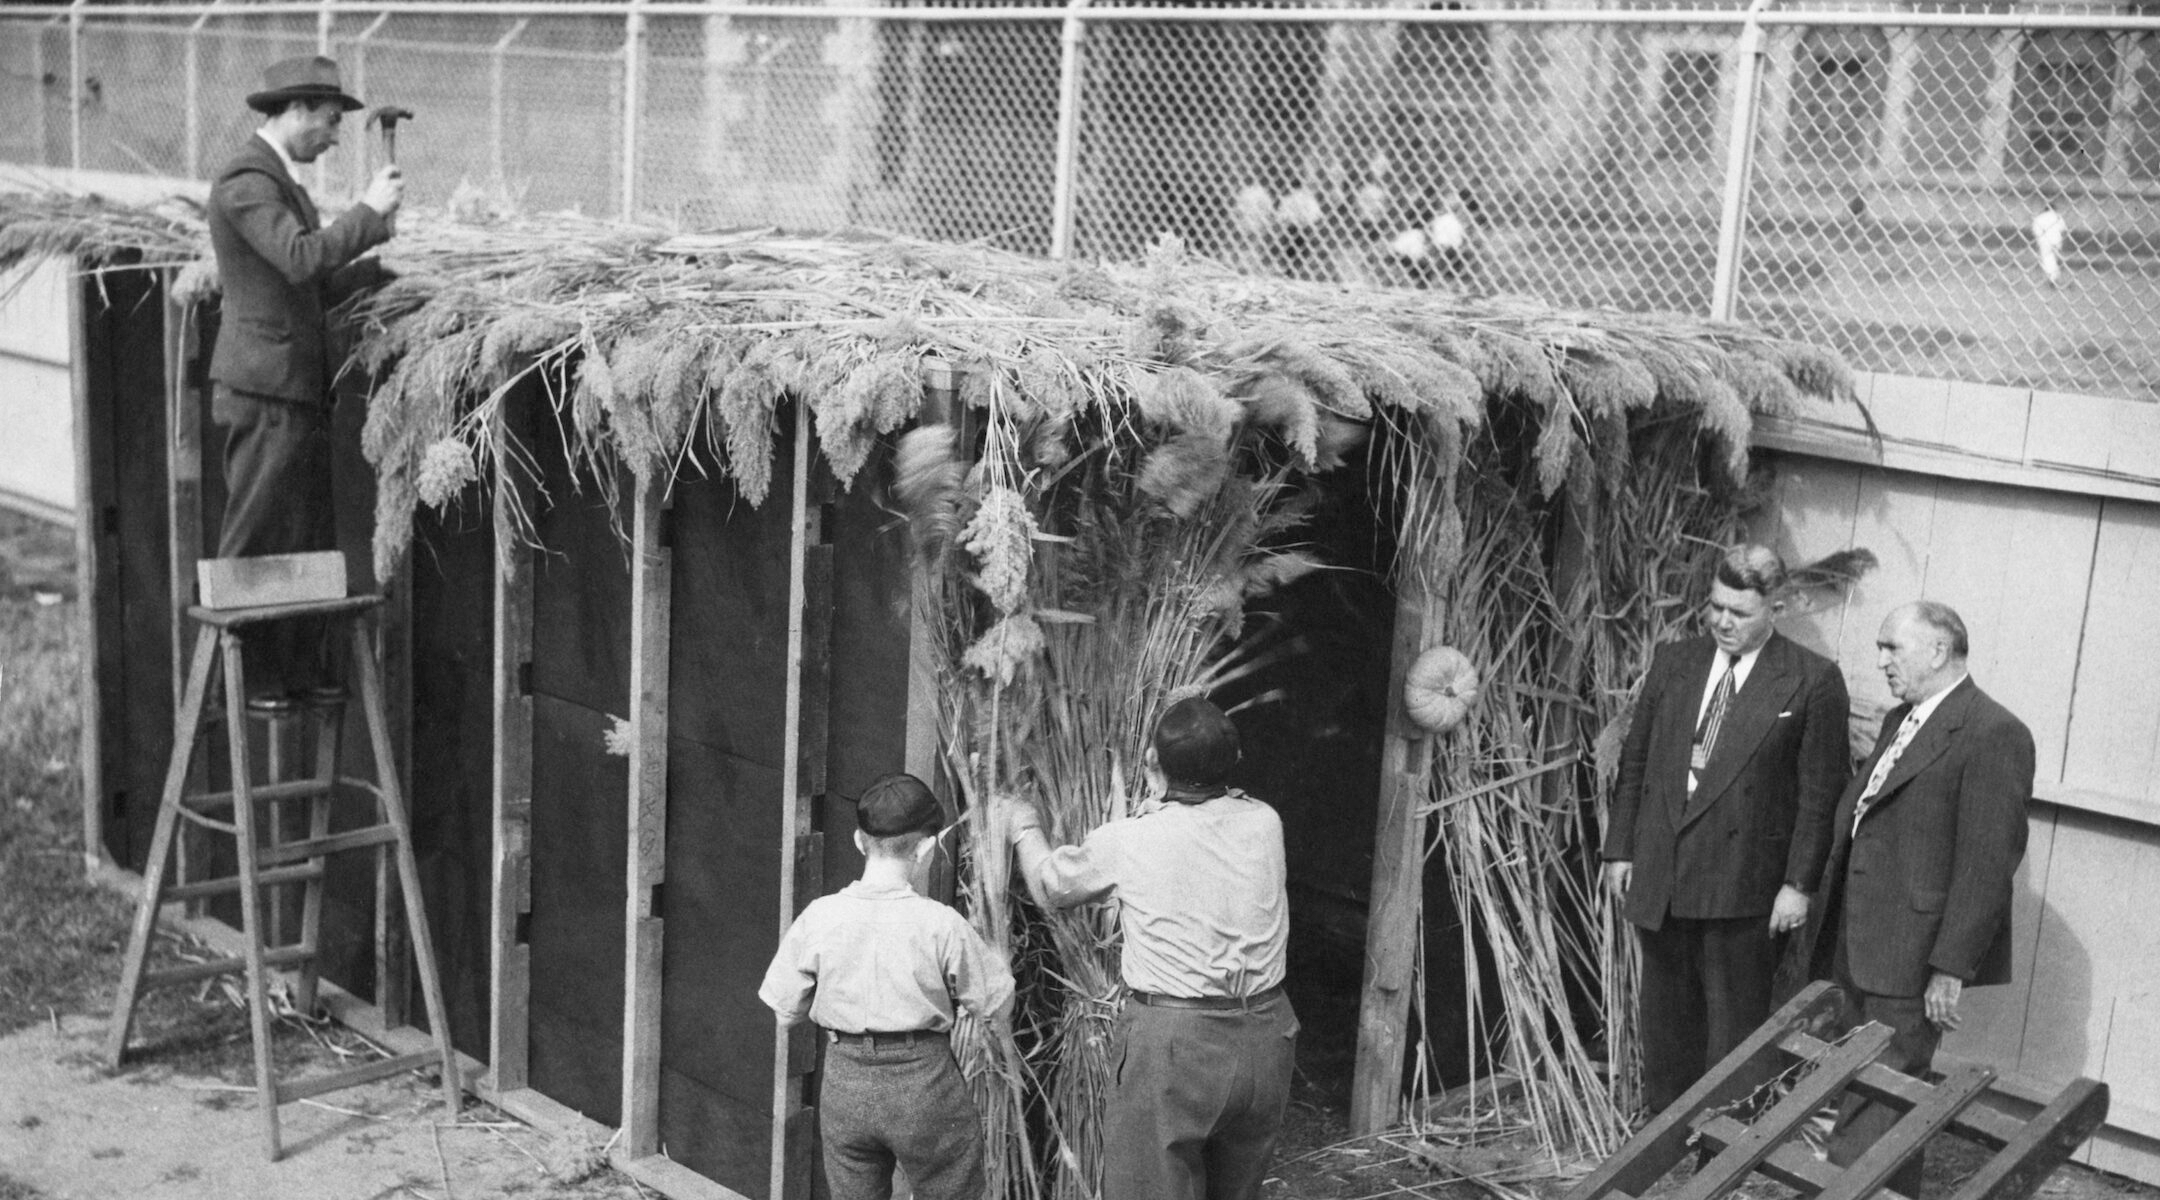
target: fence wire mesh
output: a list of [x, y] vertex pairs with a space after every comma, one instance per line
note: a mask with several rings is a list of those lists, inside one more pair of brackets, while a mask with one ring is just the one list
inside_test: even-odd
[[[1254, 10], [907, 8], [833, 15], [816, 7], [559, 13], [539, 4], [393, 13], [341, 2], [314, 13], [175, 5], [169, 18], [79, 9], [0, 17], [0, 159], [199, 178], [211, 175], [254, 120], [241, 103], [271, 59], [327, 49], [360, 96], [416, 110], [396, 147], [412, 198], [616, 215], [628, 208], [700, 225], [863, 226], [1042, 253], [1130, 257], [1166, 233], [1254, 273], [1534, 296], [1557, 304], [1706, 315], [1728, 294], [1733, 316], [1835, 347], [1864, 369], [2160, 400], [2160, 22], [2065, 6], [1990, 27], [1991, 5], [1915, 5], [1895, 25], [1826, 13], [1782, 13], [1749, 55], [1735, 2], [1614, 6], [1565, 15], [1532, 6]], [[339, 149], [308, 182], [334, 199], [355, 191], [386, 149], [354, 114]], [[1724, 200], [1743, 195], [1738, 252], [1719, 257]], [[1730, 165], [1738, 120], [1744, 170]]]

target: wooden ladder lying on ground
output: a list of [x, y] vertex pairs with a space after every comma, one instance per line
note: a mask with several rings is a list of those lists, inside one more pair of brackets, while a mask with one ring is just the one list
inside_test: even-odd
[[[1890, 1029], [1872, 1022], [1833, 1042], [1822, 1035], [1833, 1030], [1842, 997], [1834, 984], [1817, 982], [1801, 992], [1669, 1108], [1653, 1117], [1622, 1149], [1572, 1188], [1566, 1200], [1636, 1200], [1693, 1149], [1691, 1138], [1709, 1154], [1706, 1162], [1666, 1200], [1707, 1200], [1724, 1195], [1757, 1171], [1816, 1200], [1857, 1200], [1874, 1194], [1897, 1198], [1884, 1184], [1937, 1133], [1950, 1133], [1996, 1151], [1986, 1164], [1958, 1187], [1950, 1200], [2024, 1200], [2099, 1127], [2107, 1114], [2108, 1086], [2080, 1077], [2028, 1121], [1976, 1102], [1996, 1077], [1984, 1066], [1959, 1066], [1934, 1085], [1876, 1062], [1890, 1040]], [[1904, 1112], [1898, 1123], [1848, 1168], [1816, 1158], [1796, 1133], [1824, 1106], [1849, 1087]], [[1752, 1122], [1742, 1119], [1756, 1093], [1798, 1065], [1810, 1068]]]
[[[144, 992], [245, 970], [265, 1149], [272, 1162], [281, 1157], [278, 1105], [433, 1065], [439, 1070], [445, 1104], [453, 1117], [460, 1109], [460, 1085], [412, 848], [409, 819], [391, 752], [378, 661], [364, 625], [381, 597], [360, 597], [241, 609], [188, 609], [200, 627], [181, 707], [176, 717], [173, 746], [106, 1048], [108, 1063], [120, 1065], [137, 1003]], [[297, 1008], [314, 1007], [326, 857], [330, 854], [365, 848], [393, 856], [435, 1048], [289, 1083], [276, 1081], [266, 988], [271, 968], [298, 967]], [[351, 632], [351, 670], [357, 679], [375, 762], [375, 782], [335, 775], [342, 699], [313, 716], [319, 727], [313, 777], [254, 784], [244, 659], [244, 630], [298, 617], [345, 624]], [[238, 893], [245, 955], [154, 972], [144, 970], [159, 909], [164, 902]], [[186, 790], [214, 663], [222, 657], [232, 791], [191, 794]], [[234, 838], [238, 874], [218, 879], [167, 884], [167, 863], [180, 819]], [[300, 940], [293, 945], [266, 947], [263, 888], [303, 886]], [[331, 796], [340, 790], [373, 797], [378, 811], [372, 823], [345, 832], [331, 833]], [[277, 805], [302, 802], [309, 804], [309, 835], [297, 841], [278, 841]], [[271, 812], [268, 844], [258, 845], [258, 804]], [[231, 810], [229, 822], [210, 815]]]

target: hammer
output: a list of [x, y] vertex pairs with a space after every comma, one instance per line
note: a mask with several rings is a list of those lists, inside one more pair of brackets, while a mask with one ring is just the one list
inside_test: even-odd
[[400, 121], [413, 119], [415, 115], [411, 109], [393, 105], [385, 105], [373, 108], [366, 122], [368, 129], [379, 125], [383, 134], [387, 159], [390, 163], [395, 164], [396, 127]]

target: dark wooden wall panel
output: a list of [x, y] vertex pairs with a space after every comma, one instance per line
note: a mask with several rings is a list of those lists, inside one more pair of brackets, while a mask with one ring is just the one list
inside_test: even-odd
[[[678, 482], [673, 501], [674, 618], [670, 671], [671, 734], [777, 769], [784, 753], [784, 698], [787, 644], [789, 535], [787, 481], [783, 476], [763, 505], [753, 509], [724, 482], [700, 480]], [[780, 804], [776, 787], [770, 803]]]
[[606, 754], [602, 744], [609, 717], [553, 696], [538, 695], [534, 707], [533, 905], [530, 929], [533, 962], [530, 1009], [532, 1085], [540, 1091], [605, 1124], [619, 1124], [622, 1039], [627, 786], [626, 759]]
[[92, 600], [100, 634], [98, 673], [105, 727], [98, 732], [105, 791], [105, 845], [115, 861], [135, 871], [143, 868], [172, 739], [173, 699], [165, 402], [164, 310], [154, 279], [138, 272], [115, 272], [82, 281], [84, 380], [89, 392], [90, 428], [77, 434], [90, 440], [92, 450], [91, 511], [83, 518], [94, 522], [96, 596]]
[[879, 505], [873, 486], [884, 473], [880, 462], [859, 475], [854, 489], [834, 500], [829, 535], [834, 547], [834, 569], [827, 797], [823, 809], [825, 893], [836, 891], [859, 876], [863, 861], [853, 844], [854, 800], [878, 776], [905, 768], [910, 653], [912, 556], [904, 520]]
[[[664, 916], [668, 935], [663, 955], [662, 1052], [665, 1072], [661, 1105], [662, 1138], [673, 1156], [719, 1182], [746, 1195], [762, 1195], [767, 1187], [773, 1078], [774, 1018], [755, 993], [778, 942], [780, 772], [681, 737], [669, 745], [669, 873]], [[708, 1120], [715, 1105], [733, 1114], [723, 1131]]]
[[619, 1124], [621, 1103], [629, 760], [605, 752], [604, 739], [614, 717], [628, 717], [630, 580], [627, 553], [600, 489], [588, 478], [576, 489], [559, 445], [542, 436], [536, 449], [547, 506], [533, 516], [541, 551], [535, 556], [532, 672], [534, 696], [533, 747], [530, 1081], [539, 1091], [607, 1125]]
[[[412, 617], [411, 807], [415, 848], [455, 1046], [485, 1061], [489, 1030], [490, 913], [493, 852], [491, 809], [492, 756], [494, 543], [488, 514], [470, 503], [463, 512], [423, 512], [416, 523], [415, 548], [408, 567]], [[406, 1012], [423, 1019], [426, 1010], [416, 986]]]
[[775, 1020], [754, 994], [778, 941], [784, 723], [787, 668], [789, 509], [784, 478], [763, 507], [744, 505], [724, 481], [683, 481], [674, 496], [666, 944], [663, 957], [661, 1138], [672, 1156], [744, 1195], [764, 1196], [769, 1186]]

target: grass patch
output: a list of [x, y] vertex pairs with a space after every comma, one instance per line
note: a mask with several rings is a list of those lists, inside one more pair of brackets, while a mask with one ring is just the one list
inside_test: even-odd
[[0, 1035], [95, 1002], [111, 987], [132, 916], [127, 903], [84, 879], [80, 819], [79, 723], [76, 690], [79, 653], [75, 602], [41, 604], [34, 599], [0, 598], [0, 784], [0, 946]]

